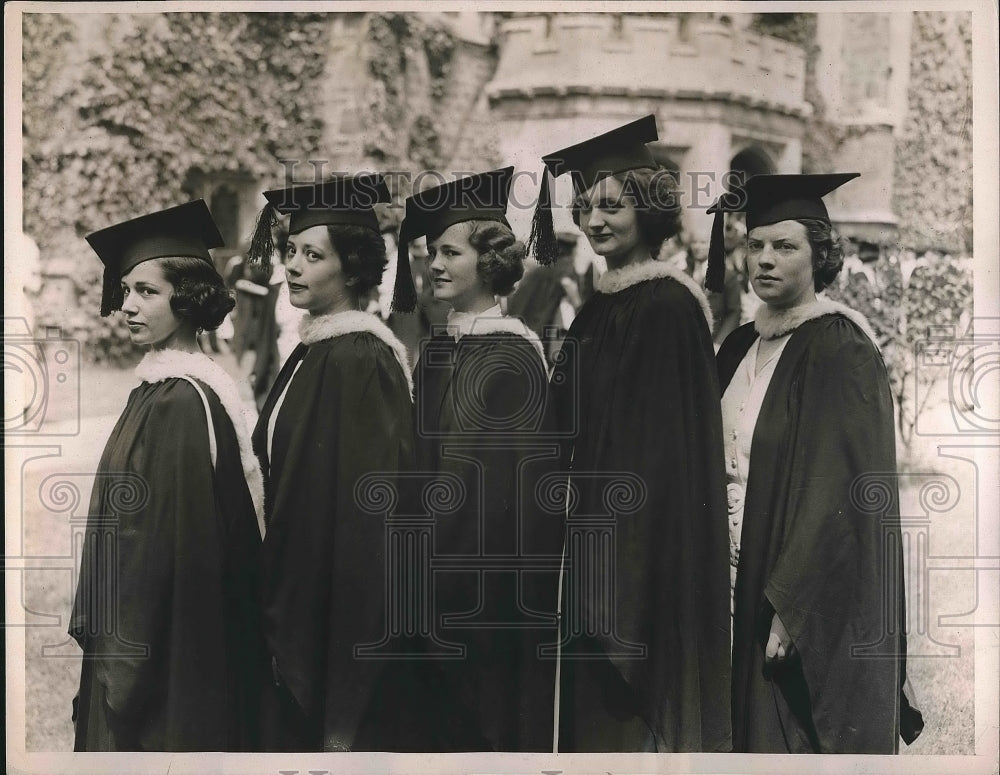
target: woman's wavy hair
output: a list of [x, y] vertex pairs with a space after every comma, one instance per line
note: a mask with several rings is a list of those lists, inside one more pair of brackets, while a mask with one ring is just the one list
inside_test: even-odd
[[[670, 171], [662, 168], [642, 168], [629, 170], [611, 175], [622, 184], [622, 195], [633, 197], [640, 236], [652, 255], [656, 256], [666, 240], [678, 233], [681, 224], [680, 217], [681, 209], [676, 178]], [[581, 197], [576, 198], [572, 211], [573, 222], [580, 227], [580, 211], [584, 204]]]
[[235, 299], [214, 266], [202, 258], [186, 257], [167, 257], [155, 259], [160, 265], [165, 280], [171, 284], [173, 291], [170, 300], [171, 309], [180, 319], [191, 322], [198, 330], [211, 331], [218, 327], [235, 305]]
[[[523, 263], [526, 253], [525, 245], [517, 239], [512, 230], [506, 225], [498, 221], [486, 220], [473, 220], [465, 222], [468, 226], [467, 238], [470, 244], [478, 253], [477, 272], [487, 283], [492, 294], [500, 296], [508, 296], [523, 275], [524, 270]], [[427, 242], [431, 243], [440, 237], [440, 233], [427, 235]]]
[[805, 227], [812, 254], [812, 261], [814, 284], [814, 288], [816, 292], [822, 291], [832, 283], [842, 269], [844, 261], [843, 249], [840, 241], [829, 222], [817, 219], [795, 219]]
[[350, 282], [349, 287], [360, 297], [365, 295], [380, 284], [388, 262], [384, 238], [380, 233], [366, 226], [337, 224], [326, 226], [330, 240], [340, 259], [343, 273]]

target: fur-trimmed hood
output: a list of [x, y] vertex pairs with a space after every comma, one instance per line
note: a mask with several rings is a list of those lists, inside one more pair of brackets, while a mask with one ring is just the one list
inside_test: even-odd
[[714, 320], [705, 292], [694, 280], [681, 270], [677, 269], [662, 261], [652, 260], [628, 265], [618, 269], [610, 269], [595, 281], [595, 291], [605, 294], [613, 294], [642, 282], [654, 279], [667, 278], [673, 279], [685, 287], [697, 300], [708, 324], [709, 330], [713, 330]]
[[773, 339], [792, 332], [806, 321], [830, 314], [839, 314], [854, 322], [868, 337], [876, 347], [880, 350], [877, 338], [866, 318], [860, 313], [839, 302], [824, 298], [818, 298], [813, 302], [788, 309], [773, 309], [766, 304], [761, 305], [756, 314], [754, 324], [757, 333], [764, 339]]
[[372, 314], [355, 310], [323, 315], [305, 315], [299, 325], [299, 335], [302, 342], [307, 345], [351, 333], [371, 333], [390, 347], [404, 374], [411, 398], [413, 394], [413, 383], [406, 348], [386, 325], [379, 318]]
[[172, 378], [194, 378], [204, 383], [215, 393], [233, 426], [237, 437], [243, 471], [253, 503], [261, 536], [264, 536], [264, 484], [259, 462], [252, 448], [249, 429], [250, 423], [234, 382], [224, 369], [205, 354], [166, 349], [147, 352], [134, 371], [136, 375], [142, 382], [153, 383]]
[[[499, 333], [505, 333], [517, 335], [530, 342], [538, 354], [545, 368], [547, 369], [543, 346], [537, 334], [529, 328], [519, 317], [489, 314], [472, 316], [471, 322], [465, 325], [460, 329], [449, 322], [449, 329], [458, 341], [462, 335], [487, 335]], [[450, 316], [449, 321], [453, 320]]]

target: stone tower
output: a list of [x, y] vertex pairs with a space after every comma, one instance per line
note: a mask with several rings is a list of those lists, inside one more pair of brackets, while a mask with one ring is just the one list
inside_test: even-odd
[[[722, 190], [723, 176], [731, 169], [751, 174], [771, 172], [792, 173], [800, 171], [804, 118], [810, 109], [804, 98], [805, 57], [800, 47], [738, 27], [729, 19], [703, 14], [662, 14], [610, 13], [549, 14], [511, 14], [499, 24], [500, 60], [488, 92], [492, 114], [499, 130], [502, 156], [520, 170], [541, 171], [540, 156], [648, 113], [656, 114], [660, 140], [653, 149], [658, 162], [679, 172], [686, 232], [708, 238], [712, 220], [703, 211]], [[555, 194], [558, 203], [569, 203], [570, 183], [561, 179]], [[518, 204], [534, 202], [527, 181], [517, 192]], [[564, 207], [554, 214], [558, 226], [568, 227], [570, 217]]]

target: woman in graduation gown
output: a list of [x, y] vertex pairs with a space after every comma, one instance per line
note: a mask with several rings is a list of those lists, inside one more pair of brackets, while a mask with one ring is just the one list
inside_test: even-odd
[[555, 610], [562, 521], [559, 514], [545, 513], [538, 509], [535, 484], [557, 464], [557, 448], [547, 436], [546, 366], [540, 340], [520, 319], [503, 315], [496, 297], [508, 295], [523, 272], [524, 245], [516, 239], [505, 217], [513, 166], [456, 180], [409, 197], [401, 230], [399, 267], [403, 267], [407, 242], [426, 235], [434, 297], [451, 305], [447, 325], [426, 342], [414, 373], [417, 463], [421, 475], [459, 482], [456, 508], [435, 517], [434, 558], [448, 565], [434, 576], [434, 623], [442, 639], [463, 649], [462, 657], [436, 661], [426, 673], [428, 684], [441, 686], [425, 710], [440, 717], [442, 726], [429, 748], [441, 751], [552, 751], [555, 658], [541, 656], [539, 648], [556, 642]]
[[84, 651], [79, 694], [75, 700], [75, 751], [255, 751], [262, 654], [257, 596], [259, 552], [263, 527], [263, 485], [236, 387], [225, 371], [197, 349], [196, 332], [216, 328], [234, 304], [207, 251], [223, 242], [204, 202], [199, 200], [103, 229], [86, 237], [105, 265], [102, 316], [121, 308], [134, 343], [150, 348], [135, 371], [142, 383], [135, 388], [105, 447], [96, 475], [70, 631]]
[[[559, 751], [726, 751], [730, 747], [728, 574], [722, 436], [709, 306], [701, 289], [682, 272], [654, 259], [663, 241], [677, 232], [679, 208], [673, 178], [656, 167], [646, 143], [657, 139], [654, 116], [649, 116], [544, 158], [548, 174], [572, 173], [575, 192], [574, 221], [609, 267], [572, 324], [551, 381], [560, 430], [568, 437], [566, 464], [571, 467], [567, 533], [566, 583], [563, 587]], [[548, 179], [543, 182], [532, 238], [536, 256], [543, 262], [554, 253]], [[597, 516], [613, 522], [613, 535], [596, 536], [587, 525]], [[591, 539], [613, 541], [605, 555], [587, 554]]]
[[[896, 753], [900, 736], [910, 743], [923, 724], [903, 693], [906, 648], [893, 411], [889, 381], [875, 337], [862, 316], [838, 303], [816, 297], [839, 273], [843, 260], [821, 198], [857, 174], [756, 176], [715, 205], [717, 227], [724, 211], [747, 210], [749, 279], [763, 303], [754, 321], [735, 330], [719, 351], [729, 502], [734, 626], [733, 649], [733, 704], [734, 750], [747, 752]], [[712, 260], [720, 261], [724, 248], [716, 235]]]
[[263, 406], [252, 439], [265, 474], [267, 534], [263, 547], [263, 610], [265, 639], [272, 666], [261, 712], [264, 749], [280, 751], [394, 750], [395, 740], [378, 738], [379, 725], [369, 720], [383, 709], [377, 689], [385, 662], [355, 658], [355, 647], [379, 642], [385, 632], [385, 521], [365, 510], [358, 488], [366, 474], [391, 474], [411, 467], [413, 452], [411, 386], [405, 348], [377, 317], [359, 310], [360, 298], [378, 285], [387, 262], [374, 205], [390, 198], [380, 175], [357, 175], [265, 193], [267, 203], [252, 242], [252, 260], [267, 260], [272, 252], [271, 235], [277, 213], [289, 215], [284, 267], [292, 305], [305, 311], [299, 330], [301, 342], [285, 362]]

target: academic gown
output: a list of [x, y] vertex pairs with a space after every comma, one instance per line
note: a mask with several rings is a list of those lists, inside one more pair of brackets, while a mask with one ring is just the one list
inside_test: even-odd
[[[759, 414], [752, 441], [735, 596], [733, 652], [733, 712], [734, 750], [743, 752], [896, 753], [902, 713], [912, 741], [913, 717], [901, 688], [905, 675], [904, 598], [892, 401], [886, 369], [877, 348], [857, 324], [841, 314], [826, 314], [805, 321], [794, 330], [778, 361]], [[723, 392], [757, 336], [753, 322], [734, 331], [719, 350], [718, 363]], [[764, 652], [774, 611], [789, 632], [797, 652], [781, 667], [765, 667]]]
[[[349, 331], [297, 347], [283, 366], [262, 409], [252, 440], [265, 474], [267, 533], [263, 548], [263, 598], [264, 630], [274, 674], [265, 695], [280, 683], [279, 702], [293, 705], [291, 722], [284, 725], [264, 719], [264, 746], [269, 750], [398, 750], [389, 720], [372, 721], [372, 713], [394, 713], [400, 706], [378, 696], [387, 661], [355, 659], [354, 647], [380, 643], [386, 632], [386, 516], [369, 513], [358, 505], [356, 487], [365, 474], [409, 471], [413, 459], [412, 408], [407, 376], [391, 346], [370, 331]], [[277, 401], [287, 386], [288, 390], [277, 414], [270, 455], [267, 448], [267, 428]], [[355, 319], [374, 320], [372, 316], [355, 311]]]
[[172, 378], [135, 387], [107, 443], [96, 475], [70, 632], [84, 650], [79, 697], [74, 701], [76, 714], [75, 751], [256, 751], [257, 711], [262, 658], [258, 601], [260, 534], [241, 462], [236, 432], [217, 395], [198, 379], [209, 404], [217, 443], [216, 465], [213, 471], [204, 405], [195, 388], [186, 379]]
[[[486, 331], [492, 319], [480, 318], [473, 332], [456, 340], [448, 333], [428, 340], [415, 370], [415, 399], [418, 466], [422, 474], [444, 474], [458, 480], [456, 507], [435, 515], [434, 559], [442, 568], [434, 574], [434, 621], [439, 638], [466, 650], [462, 658], [436, 661], [427, 667], [443, 688], [425, 712], [449, 720], [438, 736], [437, 751], [552, 751], [555, 658], [539, 656], [539, 647], [556, 644], [556, 603], [563, 520], [558, 512], [540, 510], [535, 486], [558, 465], [558, 446], [551, 437], [546, 391], [547, 377], [538, 340], [506, 330]], [[499, 319], [510, 328], [524, 325], [514, 319]]]
[[[726, 751], [730, 747], [729, 593], [727, 516], [719, 390], [704, 296], [688, 277], [658, 261], [607, 273], [597, 283], [597, 292], [581, 309], [570, 330], [551, 380], [561, 430], [568, 435], [567, 453], [575, 499], [569, 512], [568, 539], [586, 517], [612, 515], [614, 568], [604, 555], [590, 568], [568, 564], [562, 606], [563, 653], [560, 707], [560, 751]], [[613, 575], [614, 595], [601, 594], [584, 585], [587, 574]]]

